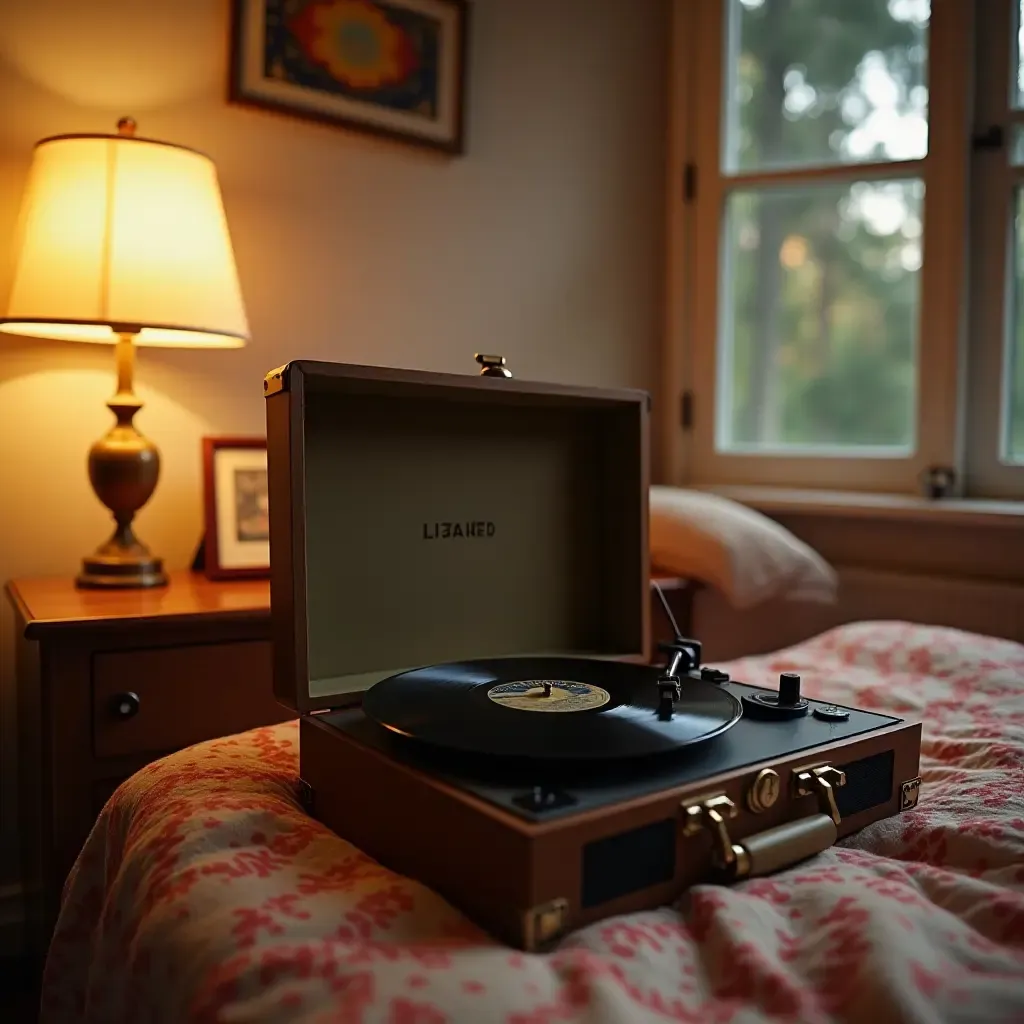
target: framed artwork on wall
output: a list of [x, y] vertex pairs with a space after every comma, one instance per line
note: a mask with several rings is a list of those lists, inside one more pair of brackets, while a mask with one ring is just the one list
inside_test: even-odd
[[269, 575], [269, 517], [266, 440], [262, 438], [228, 437], [204, 437], [203, 442], [204, 514], [204, 571], [209, 578], [220, 579], [265, 577]]
[[253, 0], [233, 0], [229, 96], [231, 101], [388, 137], [456, 154], [463, 153], [467, 39], [469, 10], [466, 0]]

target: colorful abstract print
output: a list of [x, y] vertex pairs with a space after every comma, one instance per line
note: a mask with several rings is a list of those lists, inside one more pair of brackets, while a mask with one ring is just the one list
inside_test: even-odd
[[371, 0], [265, 0], [264, 74], [269, 78], [328, 94], [430, 119], [437, 119], [439, 102], [439, 66], [442, 32], [441, 23], [416, 9]]

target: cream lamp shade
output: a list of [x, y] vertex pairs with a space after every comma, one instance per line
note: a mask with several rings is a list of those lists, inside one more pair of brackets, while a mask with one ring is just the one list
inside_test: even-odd
[[121, 334], [130, 334], [135, 345], [186, 347], [240, 347], [250, 336], [214, 163], [206, 156], [190, 149], [134, 136], [134, 122], [120, 124], [123, 135], [65, 135], [41, 140], [35, 147], [16, 234], [12, 288], [0, 330], [14, 334], [74, 341], [116, 343]]

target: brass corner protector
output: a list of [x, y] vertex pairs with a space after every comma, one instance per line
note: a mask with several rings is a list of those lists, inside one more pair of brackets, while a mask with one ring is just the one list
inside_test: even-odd
[[284, 390], [284, 372], [289, 364], [284, 364], [266, 373], [264, 381], [264, 392], [265, 398]]
[[568, 917], [568, 902], [563, 898], [558, 898], [532, 908], [525, 913], [523, 919], [523, 941], [524, 949], [529, 952], [538, 951], [562, 936], [566, 929]]
[[916, 778], [903, 782], [901, 787], [900, 810], [907, 810], [916, 807], [919, 799], [921, 780], [920, 776]]

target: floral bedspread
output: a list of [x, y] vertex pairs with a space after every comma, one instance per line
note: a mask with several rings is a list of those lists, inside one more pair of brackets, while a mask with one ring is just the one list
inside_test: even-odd
[[45, 1024], [179, 1022], [380, 1022], [384, 1024], [602, 1024], [667, 1022], [838, 1021], [1024, 1021], [1024, 646], [949, 630], [890, 623], [863, 623], [839, 628], [787, 650], [727, 666], [740, 679], [769, 686], [782, 669], [802, 672], [806, 693], [924, 721], [924, 783], [918, 808], [865, 829], [817, 858], [775, 876], [730, 887], [697, 886], [674, 907], [607, 920], [577, 931], [546, 955], [524, 955], [496, 944], [425, 887], [386, 870], [306, 816], [296, 800], [297, 730], [294, 722], [199, 745], [153, 764], [122, 785], [107, 804], [67, 883], [65, 901], [46, 966], [41, 1019]]

